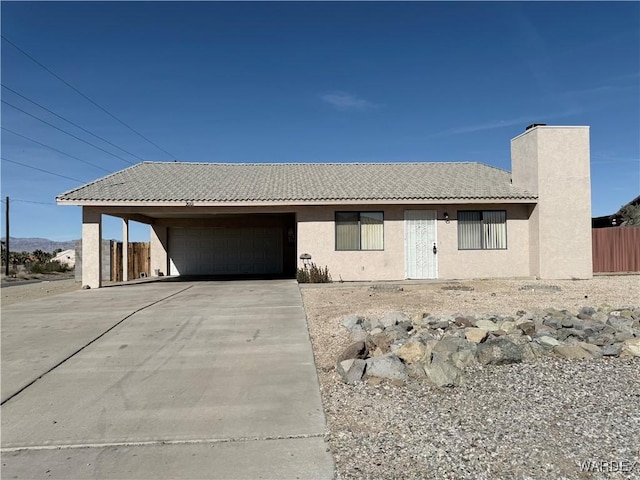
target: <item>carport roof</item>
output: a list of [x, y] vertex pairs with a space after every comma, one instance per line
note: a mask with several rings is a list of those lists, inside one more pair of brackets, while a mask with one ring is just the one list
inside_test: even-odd
[[190, 163], [174, 162], [144, 162], [63, 193], [56, 198], [62, 204], [88, 205], [167, 204], [189, 202], [209, 204], [251, 203], [255, 204], [348, 201], [425, 201], [458, 200], [517, 201], [536, 200], [536, 195], [512, 185], [510, 172], [479, 163], [349, 163], [250, 164]]

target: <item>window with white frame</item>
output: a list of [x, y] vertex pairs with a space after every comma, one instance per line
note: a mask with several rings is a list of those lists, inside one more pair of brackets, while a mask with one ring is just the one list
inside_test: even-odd
[[336, 232], [335, 239], [336, 250], [383, 250], [384, 239], [383, 228], [383, 212], [335, 212], [335, 219]]
[[506, 220], [506, 211], [503, 210], [499, 211], [457, 211], [458, 238], [458, 250], [472, 250], [479, 249], [484, 250], [507, 249]]

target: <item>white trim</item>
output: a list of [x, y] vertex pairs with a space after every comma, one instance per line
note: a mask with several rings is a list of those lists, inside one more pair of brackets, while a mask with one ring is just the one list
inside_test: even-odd
[[353, 199], [321, 200], [279, 201], [231, 201], [227, 202], [213, 201], [116, 201], [94, 200], [72, 200], [56, 199], [57, 205], [90, 206], [115, 207], [183, 207], [185, 212], [191, 211], [195, 213], [194, 209], [198, 207], [259, 207], [282, 206], [292, 207], [301, 206], [329, 206], [352, 205], [417, 205], [460, 204], [537, 204], [537, 196], [524, 198], [452, 198], [432, 199], [428, 198], [420, 199]]

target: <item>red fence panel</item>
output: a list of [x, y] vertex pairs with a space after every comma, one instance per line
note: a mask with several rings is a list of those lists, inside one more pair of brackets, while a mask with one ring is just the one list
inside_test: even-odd
[[594, 273], [617, 272], [640, 272], [640, 227], [613, 227], [611, 228], [604, 228], [592, 229], [592, 247], [593, 269]]

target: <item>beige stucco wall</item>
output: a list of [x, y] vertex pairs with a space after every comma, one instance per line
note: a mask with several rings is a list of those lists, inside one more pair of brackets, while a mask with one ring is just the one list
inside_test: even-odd
[[[367, 205], [331, 206], [307, 206], [290, 209], [274, 208], [263, 209], [256, 207], [229, 210], [208, 208], [205, 215], [265, 213], [294, 213], [296, 217], [296, 236], [298, 265], [302, 267], [301, 254], [308, 253], [316, 265], [323, 267], [327, 266], [334, 280], [355, 281], [399, 280], [406, 279], [404, 241], [404, 210], [435, 210], [437, 215], [438, 279], [457, 279], [491, 277], [529, 277], [529, 232], [528, 219], [532, 206], [525, 204], [503, 205], [487, 204], [425, 205]], [[457, 236], [457, 210], [491, 210], [502, 209], [507, 210], [507, 250], [478, 251], [458, 251]], [[335, 251], [335, 211], [384, 211], [384, 251]], [[157, 269], [168, 275], [167, 228], [171, 226], [203, 226], [212, 221], [205, 216], [200, 218], [171, 218], [157, 219], [151, 227], [151, 275]], [[446, 211], [451, 216], [448, 224], [443, 218]]]
[[[459, 279], [501, 277], [505, 278], [514, 277], [530, 277], [529, 262], [529, 223], [528, 218], [532, 207], [528, 205], [487, 205], [456, 205], [448, 211], [451, 217], [449, 225], [443, 221], [438, 221], [439, 259], [439, 277], [445, 279]], [[505, 210], [507, 221], [507, 248], [503, 250], [458, 250], [457, 227], [456, 214], [457, 210]]]
[[92, 288], [100, 288], [102, 284], [101, 273], [102, 262], [101, 253], [101, 238], [102, 234], [101, 211], [100, 207], [89, 207], [86, 206], [82, 208], [82, 284], [87, 285]]
[[[438, 279], [457, 279], [491, 277], [530, 277], [528, 248], [529, 240], [528, 218], [531, 207], [527, 205], [425, 205], [406, 206], [391, 205], [381, 206], [349, 206], [348, 210], [384, 211], [384, 251], [335, 251], [335, 228], [334, 219], [335, 211], [347, 210], [339, 207], [306, 207], [297, 211], [298, 231], [298, 257], [303, 253], [311, 254], [313, 263], [322, 267], [327, 266], [334, 280], [356, 281], [361, 280], [401, 280], [406, 278], [404, 243], [404, 213], [405, 209], [420, 210], [435, 210], [437, 214]], [[483, 210], [503, 209], [507, 210], [507, 250], [458, 250], [456, 211], [461, 210]], [[448, 224], [442, 219], [446, 211], [451, 216]]]
[[167, 227], [164, 225], [151, 225], [150, 232], [150, 272], [151, 276], [155, 276], [156, 269], [157, 270], [164, 275], [169, 275], [168, 266], [168, 256], [167, 233]]
[[[297, 240], [298, 258], [303, 253], [311, 254], [313, 263], [321, 267], [327, 266], [334, 281], [379, 280], [396, 280], [404, 278], [403, 208], [396, 206], [349, 205], [349, 208], [331, 207], [305, 207], [297, 210]], [[335, 211], [384, 211], [384, 251], [335, 251]], [[299, 260], [299, 266], [303, 265]]]
[[590, 163], [589, 127], [540, 126], [532, 129], [513, 139], [511, 143], [513, 184], [538, 194], [538, 204], [532, 215], [530, 225], [530, 261], [532, 274], [541, 278], [551, 279], [574, 278], [592, 278], [591, 214]]

